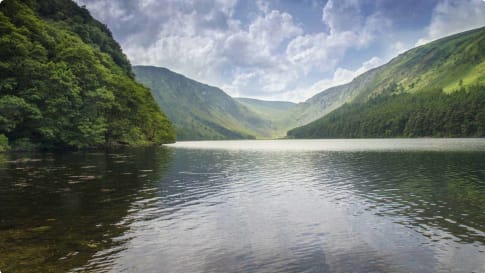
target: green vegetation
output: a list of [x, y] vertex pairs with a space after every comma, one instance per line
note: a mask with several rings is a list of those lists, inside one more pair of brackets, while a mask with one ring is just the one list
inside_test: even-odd
[[272, 138], [276, 133], [276, 129], [269, 120], [236, 101], [220, 89], [197, 82], [164, 68], [145, 66], [135, 66], [134, 70], [138, 81], [151, 89], [154, 98], [167, 115], [175, 124], [178, 140], [206, 140]]
[[286, 114], [290, 109], [296, 105], [295, 103], [282, 101], [267, 101], [255, 99], [245, 98], [233, 98], [238, 102], [242, 104], [248, 108], [252, 111], [269, 120], [277, 120], [281, 118], [281, 116]]
[[267, 101], [254, 99], [244, 98], [234, 98], [237, 102], [243, 105], [263, 119], [268, 121], [270, 123], [272, 132], [271, 133], [272, 138], [279, 138], [284, 137], [287, 130], [293, 128], [293, 124], [290, 114], [297, 104], [291, 102], [281, 101]]
[[[140, 145], [173, 142], [175, 135], [170, 122], [158, 108], [148, 90], [135, 82], [130, 64], [106, 27], [92, 18], [87, 10], [78, 6], [70, 0], [5, 0], [0, 5], [0, 89], [0, 149], [4, 149], [9, 145], [14, 149], [75, 149], [119, 144]], [[9, 144], [4, 144], [7, 137]]]
[[425, 137], [429, 136], [442, 137], [485, 137], [485, 86], [474, 86], [448, 94], [438, 90], [413, 94], [405, 93], [379, 96], [370, 100], [366, 103], [347, 104], [321, 119], [302, 127], [289, 131], [287, 136], [297, 138], [337, 138], [386, 137]]
[[4, 135], [0, 135], [0, 152], [3, 152], [9, 149], [8, 140], [8, 138]]
[[372, 82], [376, 77], [381, 68], [377, 68], [361, 75], [352, 80], [350, 83], [330, 88], [319, 93], [302, 103], [298, 104], [289, 111], [285, 117], [285, 122], [287, 125], [287, 129], [289, 129], [305, 125], [326, 115], [344, 104], [353, 100], [356, 96], [358, 94], [367, 88], [368, 84]]
[[308, 110], [320, 104], [320, 110], [325, 116], [307, 125], [292, 130], [287, 133], [288, 137], [301, 138], [338, 137], [414, 137], [422, 136], [453, 137], [483, 136], [484, 109], [485, 63], [485, 27], [448, 37], [414, 49], [402, 54], [383, 66], [363, 74], [348, 84], [325, 91], [309, 100]]
[[406, 92], [411, 93], [442, 89], [446, 92], [451, 92], [467, 86], [479, 84], [485, 84], [485, 28], [465, 32], [444, 38], [433, 42], [410, 50], [400, 55], [385, 65], [381, 67], [373, 80], [365, 85], [359, 92], [355, 101], [364, 102], [370, 98], [377, 96], [383, 93], [396, 92]]

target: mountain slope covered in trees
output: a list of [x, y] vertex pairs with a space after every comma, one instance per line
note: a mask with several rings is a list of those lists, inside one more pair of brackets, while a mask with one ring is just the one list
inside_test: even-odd
[[78, 6], [70, 0], [5, 0], [0, 5], [0, 144], [4, 150], [7, 145], [20, 149], [43, 148], [49, 149], [94, 147], [121, 143], [130, 145], [167, 143], [175, 140], [174, 131], [170, 122], [160, 110], [152, 98], [148, 89], [135, 82], [130, 64], [106, 26], [92, 18], [87, 9]]
[[174, 123], [179, 140], [204, 140], [270, 138], [274, 136], [276, 130], [268, 119], [262, 117], [217, 88], [200, 83], [164, 68], [148, 66], [135, 66], [134, 70], [138, 81], [150, 88], [156, 101]]
[[[289, 131], [287, 136], [298, 138], [343, 137], [416, 137], [429, 136], [452, 137], [485, 136], [485, 64], [485, 27], [441, 39], [405, 52], [385, 65], [363, 74], [349, 84], [337, 88], [341, 90], [348, 89], [348, 98], [343, 106], [320, 119], [309, 124]], [[367, 79], [364, 84], [357, 84], [358, 79]]]

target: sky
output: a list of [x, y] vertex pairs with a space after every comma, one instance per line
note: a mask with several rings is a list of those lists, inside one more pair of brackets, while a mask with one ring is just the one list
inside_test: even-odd
[[385, 63], [408, 49], [448, 35], [479, 27], [485, 26], [485, 0], [261, 0], [74, 0], [81, 5], [85, 5], [96, 18], [108, 26], [133, 65], [150, 65], [164, 67], [198, 81], [221, 88], [231, 96], [300, 102], [330, 87], [346, 83], [361, 73]]

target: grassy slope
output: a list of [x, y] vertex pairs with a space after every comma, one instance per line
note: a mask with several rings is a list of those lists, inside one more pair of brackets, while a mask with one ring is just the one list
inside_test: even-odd
[[290, 123], [288, 114], [298, 105], [292, 102], [278, 101], [267, 101], [254, 99], [244, 98], [235, 98], [235, 100], [242, 104], [258, 115], [262, 118], [269, 121], [271, 125], [271, 137], [276, 138], [284, 137], [287, 130], [292, 128]]
[[361, 91], [356, 101], [363, 102], [372, 97], [389, 91], [393, 92], [397, 89], [400, 92], [407, 92], [412, 93], [425, 90], [442, 89], [446, 92], [451, 92], [459, 87], [485, 83], [485, 28], [481, 28], [447, 37], [419, 47], [410, 50], [400, 55], [381, 68], [382, 70], [364, 92]]
[[295, 103], [282, 101], [267, 101], [255, 99], [245, 98], [234, 98], [235, 100], [249, 108], [251, 110], [271, 120], [276, 120], [281, 117], [281, 115], [286, 113], [290, 109], [296, 105]]
[[[365, 103], [370, 99], [384, 95], [404, 93], [412, 94], [440, 89], [448, 93], [461, 88], [485, 83], [485, 27], [444, 38], [408, 51], [395, 58], [387, 64], [383, 66], [363, 74], [348, 84], [325, 91], [306, 102], [308, 106], [303, 112], [312, 112], [312, 108], [315, 108], [315, 102], [322, 102], [321, 98], [334, 91], [339, 95], [338, 99], [330, 100], [330, 103], [322, 104], [320, 108], [321, 113], [327, 114], [345, 103]], [[329, 122], [329, 118], [324, 117], [312, 123], [290, 131], [288, 136], [299, 137], [318, 137], [322, 134], [315, 133], [318, 128]], [[341, 111], [341, 115], [350, 113], [347, 111]], [[334, 116], [334, 120], [339, 120]]]
[[224, 139], [259, 138], [272, 138], [273, 130], [270, 122], [264, 119], [217, 88], [200, 83], [173, 72], [167, 69], [147, 66], [135, 66], [134, 70], [139, 82], [152, 89], [152, 93], [156, 101], [167, 114], [170, 119], [174, 122], [179, 140]]

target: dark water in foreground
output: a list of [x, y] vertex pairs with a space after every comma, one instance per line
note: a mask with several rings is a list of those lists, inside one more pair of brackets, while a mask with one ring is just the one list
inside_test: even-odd
[[185, 142], [163, 148], [137, 149], [103, 153], [28, 154], [0, 155], [0, 269], [3, 273], [18, 272], [343, 272], [485, 272], [485, 140], [432, 140], [369, 140]]

